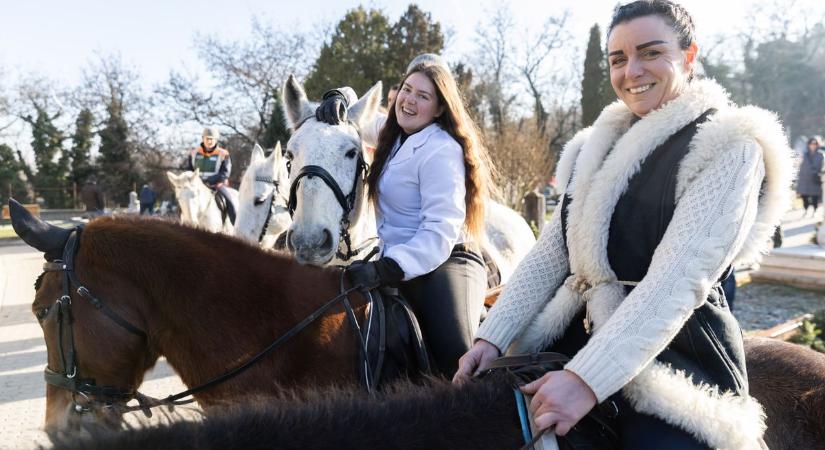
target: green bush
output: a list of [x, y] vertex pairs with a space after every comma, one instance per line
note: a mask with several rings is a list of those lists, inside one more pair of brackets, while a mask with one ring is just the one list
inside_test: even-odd
[[825, 310], [824, 310], [817, 313], [812, 320], [804, 320], [801, 328], [798, 334], [794, 335], [789, 341], [809, 347], [819, 352], [825, 353], [825, 340], [822, 335], [825, 327]]

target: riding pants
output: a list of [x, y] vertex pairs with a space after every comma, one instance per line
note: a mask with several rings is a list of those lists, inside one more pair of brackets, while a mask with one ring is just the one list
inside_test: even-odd
[[453, 250], [448, 260], [432, 272], [401, 283], [399, 287], [402, 295], [410, 303], [420, 324], [427, 348], [435, 364], [435, 372], [450, 378], [456, 372], [458, 359], [471, 347], [474, 335], [478, 327], [483, 306], [487, 280], [484, 263], [480, 255], [460, 243]]

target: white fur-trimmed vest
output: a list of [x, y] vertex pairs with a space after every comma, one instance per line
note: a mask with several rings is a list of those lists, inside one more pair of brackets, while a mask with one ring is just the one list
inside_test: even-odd
[[[789, 202], [791, 170], [787, 140], [775, 116], [755, 107], [733, 107], [722, 87], [709, 80], [692, 82], [679, 97], [638, 121], [623, 103], [616, 102], [605, 109], [591, 128], [583, 130], [567, 144], [558, 166], [557, 177], [560, 190], [573, 198], [568, 215], [567, 239], [571, 276], [560, 286], [552, 300], [511, 347], [510, 352], [530, 352], [544, 348], [559, 338], [585, 303], [596, 334], [624, 300], [625, 288], [619, 282], [608, 261], [606, 246], [612, 214], [617, 202], [647, 156], [673, 135], [709, 109], [718, 110], [708, 121], [699, 125], [688, 152], [681, 161], [676, 176], [675, 204], [721, 151], [749, 142], [757, 142], [765, 169], [765, 176], [757, 208], [755, 223], [748, 232], [734, 263], [758, 260]], [[654, 415], [691, 433], [715, 448], [734, 449], [758, 448], [765, 427], [763, 409], [753, 398], [731, 392], [720, 392], [718, 385], [700, 383], [678, 367], [653, 360], [621, 390], [637, 411]], [[610, 152], [611, 164], [602, 165]]]

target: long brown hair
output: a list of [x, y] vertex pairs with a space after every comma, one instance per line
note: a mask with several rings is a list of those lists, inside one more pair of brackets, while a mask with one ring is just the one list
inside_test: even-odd
[[[455, 81], [448, 69], [439, 65], [423, 63], [415, 66], [407, 74], [404, 80], [412, 74], [418, 72], [427, 76], [434, 85], [439, 104], [443, 106], [443, 112], [433, 121], [459, 143], [463, 150], [465, 173], [465, 201], [466, 213], [464, 222], [470, 238], [479, 242], [483, 232], [485, 202], [489, 198], [492, 188], [491, 171], [493, 170], [489, 155], [481, 139], [476, 125], [467, 112]], [[367, 178], [368, 196], [375, 203], [379, 193], [378, 183], [391, 151], [402, 130], [397, 120], [394, 104], [390, 106], [386, 122], [379, 135], [375, 156]]]

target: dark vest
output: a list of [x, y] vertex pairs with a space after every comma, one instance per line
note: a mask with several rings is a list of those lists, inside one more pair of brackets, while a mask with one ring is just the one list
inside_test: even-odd
[[[680, 162], [688, 152], [690, 142], [696, 133], [698, 125], [704, 122], [716, 110], [709, 110], [677, 132], [652, 152], [642, 163], [638, 172], [630, 179], [626, 190], [618, 200], [611, 220], [607, 250], [609, 263], [619, 280], [639, 282], [646, 274], [654, 253], [662, 239], [673, 216], [676, 206], [675, 196], [677, 175]], [[677, 335], [656, 359], [693, 375], [694, 382], [703, 382], [738, 393], [748, 392], [741, 330], [727, 306], [721, 286], [717, 284], [712, 289], [705, 303], [697, 308]], [[585, 333], [580, 320], [574, 320], [565, 334], [554, 347], [554, 351], [573, 354], [585, 344], [589, 336]], [[571, 198], [565, 194], [560, 212], [565, 242], [567, 238], [567, 215]], [[632, 292], [633, 286], [626, 286], [627, 293]]]

